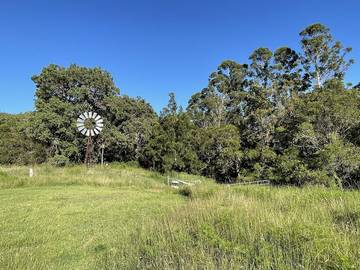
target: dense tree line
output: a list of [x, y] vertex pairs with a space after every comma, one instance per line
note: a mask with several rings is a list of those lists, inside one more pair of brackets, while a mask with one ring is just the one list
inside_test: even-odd
[[328, 28], [320, 24], [312, 24], [300, 32], [301, 52], [285, 47], [272, 51], [267, 48], [257, 48], [245, 64], [229, 60], [223, 62], [210, 76], [206, 87], [191, 97], [185, 110], [178, 106], [173, 92], [169, 96], [169, 103], [158, 116], [149, 104], [142, 99], [123, 96], [115, 85], [110, 74], [99, 68], [86, 68], [73, 65], [67, 68], [52, 65], [45, 67], [40, 74], [32, 78], [36, 86], [36, 112], [28, 114], [15, 116], [1, 115], [0, 129], [4, 135], [0, 141], [0, 163], [29, 163], [57, 159], [80, 163], [84, 156], [85, 138], [77, 132], [74, 119], [81, 113], [88, 110], [96, 111], [106, 119], [103, 133], [95, 139], [96, 158], [100, 157], [100, 146], [105, 146], [105, 161], [137, 161], [141, 166], [163, 172], [174, 170], [207, 175], [215, 178], [220, 182], [246, 181], [256, 179], [269, 179], [275, 184], [289, 184], [293, 185], [318, 184], [329, 186], [356, 187], [360, 186], [360, 86], [344, 86], [345, 72], [354, 61], [348, 58], [351, 49], [334, 40]]
[[34, 113], [29, 113], [14, 115], [0, 113], [0, 132], [1, 136], [0, 141], [0, 164], [32, 164], [45, 162], [47, 157], [44, 146], [36, 142], [30, 138], [30, 128], [29, 124], [33, 120]]

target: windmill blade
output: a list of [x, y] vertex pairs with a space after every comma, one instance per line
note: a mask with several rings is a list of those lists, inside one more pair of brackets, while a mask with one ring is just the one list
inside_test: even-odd
[[79, 119], [85, 120], [86, 118], [84, 114], [81, 114], [79, 117]]
[[104, 124], [103, 126], [103, 123], [97, 123], [95, 126], [98, 128], [103, 128]]
[[97, 121], [96, 120], [96, 124], [103, 124], [103, 120], [101, 119]]
[[95, 112], [93, 112], [92, 118], [97, 119], [95, 118], [99, 115]]
[[87, 129], [85, 128], [80, 132], [84, 135], [86, 135], [87, 131]]
[[93, 112], [89, 112], [89, 118], [93, 118]]
[[101, 117], [102, 116], [98, 115], [95, 117], [95, 121], [97, 121], [101, 119]]
[[86, 136], [90, 136], [90, 130], [87, 130], [86, 132]]
[[90, 131], [90, 136], [94, 136], [95, 134], [93, 130], [93, 129], [88, 130]]
[[79, 118], [77, 121], [78, 124], [84, 124], [85, 120]]
[[77, 127], [83, 127], [84, 125], [84, 123], [82, 122], [78, 122], [76, 123]]
[[78, 129], [81, 133], [82, 131], [83, 130], [85, 129], [85, 127], [78, 127]]
[[101, 127], [95, 127], [95, 129], [94, 129], [97, 133], [97, 134], [101, 133], [102, 129]]
[[101, 133], [101, 130], [97, 128], [94, 129], [94, 130], [96, 134], [97, 135]]

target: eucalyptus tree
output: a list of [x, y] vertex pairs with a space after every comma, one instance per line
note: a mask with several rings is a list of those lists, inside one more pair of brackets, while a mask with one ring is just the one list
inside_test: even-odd
[[206, 128], [211, 126], [215, 126], [219, 121], [217, 114], [218, 110], [216, 109], [219, 103], [219, 99], [215, 92], [213, 88], [206, 87], [199, 92], [193, 94], [188, 102], [187, 112], [188, 112], [192, 120], [195, 125], [201, 128]]
[[274, 80], [274, 101], [278, 107], [280, 105], [284, 106], [288, 99], [294, 96], [297, 96], [307, 90], [309, 86], [308, 75], [303, 73], [301, 66], [301, 61], [300, 56], [297, 52], [292, 49], [288, 47], [281, 47], [276, 50], [274, 54], [274, 73], [275, 71]]
[[302, 51], [303, 49], [302, 62], [305, 70], [313, 81], [315, 81], [315, 87], [322, 87], [327, 80], [334, 78], [342, 80], [346, 71], [350, 65], [354, 63], [354, 59], [347, 59], [347, 55], [351, 52], [352, 48], [343, 46], [340, 41], [334, 41], [329, 28], [319, 23], [317, 23], [309, 26], [300, 32]]
[[167, 106], [163, 108], [161, 112], [160, 111], [160, 116], [163, 117], [167, 115], [175, 115], [177, 114], [179, 109], [178, 105], [176, 101], [175, 93], [174, 92], [170, 92], [169, 94], [169, 98]]
[[234, 61], [230, 61], [229, 60], [221, 63], [215, 72], [210, 74], [208, 86], [200, 92], [193, 95], [190, 100], [187, 109], [197, 125], [202, 127], [215, 126], [219, 127], [227, 123], [239, 124], [240, 120], [237, 118], [243, 116], [243, 110], [246, 86], [247, 84], [247, 65], [240, 64]]
[[250, 75], [252, 78], [251, 83], [255, 84], [265, 90], [269, 88], [271, 84], [273, 76], [273, 71], [274, 67], [272, 61], [273, 57], [273, 53], [267, 48], [259, 48], [254, 50], [252, 54], [248, 57], [251, 62], [250, 65]]
[[249, 60], [251, 61], [249, 67], [249, 86], [248, 93], [246, 97], [246, 109], [245, 113], [246, 129], [244, 132], [244, 140], [246, 138], [247, 146], [251, 147], [255, 147], [255, 145], [267, 145], [270, 143], [273, 124], [274, 121], [273, 116], [274, 105], [273, 88], [274, 73], [273, 54], [268, 48], [258, 48], [250, 55]]

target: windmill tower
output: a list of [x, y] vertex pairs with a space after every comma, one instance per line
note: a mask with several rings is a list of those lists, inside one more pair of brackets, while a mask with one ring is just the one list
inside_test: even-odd
[[92, 137], [97, 135], [102, 131], [103, 127], [103, 120], [101, 116], [94, 112], [85, 112], [78, 117], [77, 122], [77, 127], [80, 133], [81, 133], [86, 136], [87, 136], [87, 141], [85, 159], [84, 163], [89, 167], [91, 165], [93, 158], [93, 142]]

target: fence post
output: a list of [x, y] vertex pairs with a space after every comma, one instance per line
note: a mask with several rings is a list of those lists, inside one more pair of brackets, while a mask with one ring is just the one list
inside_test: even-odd
[[34, 176], [34, 172], [33, 168], [29, 168], [29, 176], [30, 178]]

